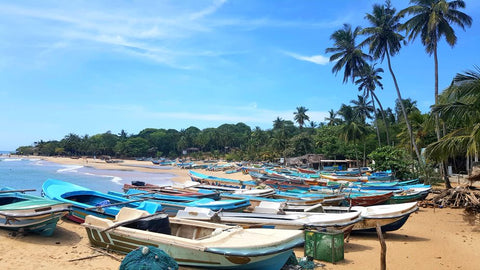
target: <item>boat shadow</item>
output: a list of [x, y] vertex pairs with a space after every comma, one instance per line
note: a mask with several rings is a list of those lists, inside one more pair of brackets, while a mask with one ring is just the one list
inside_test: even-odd
[[57, 225], [57, 226], [52, 236], [44, 236], [33, 233], [21, 233], [13, 231], [5, 230], [1, 230], [0, 234], [2, 237], [6, 237], [15, 239], [15, 241], [44, 246], [48, 245], [53, 246], [62, 246], [69, 247], [77, 244], [82, 240], [82, 236], [81, 236], [76, 232], [67, 229]]

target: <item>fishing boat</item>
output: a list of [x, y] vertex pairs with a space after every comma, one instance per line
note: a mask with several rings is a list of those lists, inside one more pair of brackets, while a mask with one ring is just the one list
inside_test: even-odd
[[36, 191], [31, 189], [16, 190], [11, 188], [2, 188], [0, 191], [0, 228], [21, 232], [31, 232], [46, 236], [50, 236], [54, 233], [58, 220], [69, 212], [70, 208], [70, 204], [47, 199], [37, 196], [25, 194], [25, 192], [32, 191]]
[[161, 204], [164, 212], [172, 216], [175, 216], [178, 210], [184, 209], [186, 207], [197, 207], [208, 208], [217, 211], [221, 210], [230, 211], [241, 211], [250, 205], [249, 199], [245, 198], [237, 199], [215, 200], [207, 198], [201, 198], [201, 199], [185, 197], [178, 197], [153, 193], [145, 191], [130, 189], [126, 194], [110, 191], [107, 193], [115, 196], [124, 197], [135, 200], [146, 200], [150, 202]]
[[[166, 252], [181, 266], [212, 269], [255, 269], [278, 270], [283, 266], [293, 252], [293, 248], [304, 243], [303, 231], [291, 230], [249, 229], [221, 224], [176, 218], [169, 218], [165, 216], [152, 216], [145, 212], [125, 207], [121, 209], [115, 220], [103, 219], [92, 215], [87, 216], [84, 225], [91, 244], [97, 246], [122, 253], [126, 253], [143, 246], [155, 246]], [[146, 227], [153, 227], [143, 225], [148, 218], [153, 223], [161, 223], [157, 230], [145, 230]]]
[[354, 206], [351, 210], [361, 212], [362, 221], [355, 224], [352, 232], [376, 232], [376, 225], [379, 224], [381, 228], [382, 232], [393, 231], [400, 229], [405, 223], [411, 214], [418, 211], [418, 206], [416, 202], [407, 203], [384, 205], [379, 205], [364, 207]]
[[199, 183], [217, 186], [223, 186], [235, 188], [254, 188], [257, 186], [257, 182], [252, 180], [250, 181], [245, 181], [234, 179], [224, 178], [213, 176], [206, 175], [190, 170], [189, 175], [192, 181], [201, 182]]
[[200, 191], [188, 190], [184, 188], [175, 187], [169, 186], [160, 186], [147, 183], [140, 181], [132, 181], [131, 184], [124, 184], [123, 191], [126, 192], [131, 189], [150, 191], [154, 193], [166, 195], [179, 196], [199, 198], [210, 198], [216, 200], [220, 200], [220, 192], [205, 190]]
[[281, 211], [287, 214], [297, 213], [301, 213], [309, 215], [316, 215], [320, 213], [338, 213], [359, 212], [362, 220], [354, 224], [352, 232], [375, 232], [377, 223], [383, 232], [399, 230], [403, 226], [411, 214], [419, 210], [416, 202], [404, 203], [391, 205], [359, 206], [348, 207], [334, 206], [323, 206], [320, 204], [313, 206], [306, 207], [304, 206], [295, 206], [270, 202], [263, 202], [258, 207], [254, 209], [254, 212], [261, 208], [265, 213], [266, 209], [272, 209], [272, 211]]
[[209, 209], [192, 207], [188, 207], [183, 210], [178, 211], [176, 217], [181, 218], [208, 221], [212, 221], [227, 224], [233, 224], [240, 225], [245, 228], [258, 227], [262, 227], [280, 229], [302, 229], [306, 228], [325, 229], [334, 229], [347, 230], [352, 228], [354, 224], [361, 220], [360, 213], [356, 212], [333, 214], [325, 213], [317, 215], [310, 215], [303, 213], [292, 213], [287, 214], [279, 212], [273, 212], [269, 210], [262, 212], [257, 211], [252, 213], [228, 212], [223, 211], [215, 212]]
[[71, 183], [59, 180], [49, 179], [42, 184], [42, 192], [45, 197], [58, 201], [71, 204], [72, 206], [72, 210], [66, 217], [71, 220], [78, 223], [83, 223], [86, 216], [89, 215], [95, 215], [103, 218], [114, 219], [116, 215], [122, 207], [129, 207], [147, 211], [152, 214], [161, 210], [161, 205], [156, 203], [146, 202], [145, 199], [137, 200], [131, 200], [116, 196], [96, 191]]

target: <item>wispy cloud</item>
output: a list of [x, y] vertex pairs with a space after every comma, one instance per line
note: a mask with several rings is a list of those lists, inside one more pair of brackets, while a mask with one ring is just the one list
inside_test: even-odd
[[[293, 111], [289, 110], [275, 110], [263, 108], [258, 108], [255, 103], [244, 106], [215, 106], [209, 111], [218, 111], [218, 113], [207, 113], [200, 111], [154, 111], [139, 105], [94, 105], [89, 110], [97, 111], [96, 110], [113, 112], [117, 115], [122, 115], [122, 117], [131, 117], [137, 119], [150, 119], [158, 122], [165, 119], [169, 119], [169, 121], [176, 120], [181, 123], [207, 123], [210, 125], [213, 123], [218, 124], [242, 122], [252, 126], [259, 125], [265, 128], [270, 128], [274, 120], [279, 117], [285, 120], [289, 120], [293, 121]], [[311, 121], [318, 123], [323, 122], [325, 117], [328, 116], [328, 112], [318, 111], [308, 111], [307, 115], [309, 115]]]
[[303, 56], [295, 53], [289, 52], [284, 51], [283, 53], [298, 60], [305, 61], [320, 65], [325, 65], [329, 63], [329, 58], [325, 56], [321, 55]]

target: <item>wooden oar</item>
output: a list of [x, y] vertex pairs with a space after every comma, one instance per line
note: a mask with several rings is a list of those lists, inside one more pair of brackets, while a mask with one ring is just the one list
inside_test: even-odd
[[131, 219], [120, 222], [118, 222], [113, 225], [109, 227], [104, 229], [101, 231], [99, 232], [104, 232], [115, 228], [120, 226], [128, 224], [139, 220], [156, 216], [160, 215], [164, 215], [166, 214], [162, 212], [158, 212], [156, 213], [144, 216], [139, 217], [134, 219]]
[[113, 206], [122, 205], [131, 203], [140, 202], [147, 200], [151, 199], [150, 198], [146, 198], [146, 199], [133, 200], [124, 202], [109, 204], [105, 205], [101, 205], [93, 207], [85, 208], [85, 210], [91, 210], [101, 208]]
[[29, 192], [36, 191], [36, 189], [21, 189], [17, 190], [4, 190], [0, 191], [0, 194], [5, 193], [22, 192], [20, 193]]

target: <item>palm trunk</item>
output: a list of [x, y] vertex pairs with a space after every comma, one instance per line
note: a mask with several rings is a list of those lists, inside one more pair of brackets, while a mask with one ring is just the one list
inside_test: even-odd
[[379, 105], [383, 120], [384, 120], [386, 128], [386, 133], [387, 145], [390, 145], [389, 134], [389, 125], [387, 119], [386, 119], [384, 111], [382, 106], [381, 103], [376, 95], [372, 91], [372, 96], [376, 99]]
[[[435, 41], [434, 46], [434, 53], [435, 75], [435, 93], [434, 91], [435, 99], [435, 105], [438, 105], [438, 61], [437, 48], [437, 44]], [[445, 187], [448, 188], [452, 188], [451, 184], [448, 177], [447, 168], [447, 163], [446, 161], [442, 161], [440, 165], [441, 173], [443, 177], [445, 183]], [[437, 137], [437, 141], [440, 141], [441, 138], [440, 129], [439, 117], [437, 112], [434, 113], [435, 123], [435, 129]]]
[[386, 53], [387, 57], [389, 70], [392, 76], [395, 86], [398, 98], [399, 98], [400, 103], [402, 111], [407, 127], [410, 137], [411, 143], [413, 146], [418, 160], [421, 165], [423, 166], [423, 162], [421, 158], [420, 153], [416, 144], [415, 140], [413, 136], [412, 129], [407, 116], [403, 102], [401, 95], [396, 78], [392, 69], [391, 64], [389, 53]]
[[377, 114], [376, 112], [375, 101], [373, 97], [373, 94], [371, 98], [372, 100], [372, 104], [374, 111], [375, 123], [377, 136], [378, 140], [378, 144], [380, 148], [381, 146], [381, 142], [379, 130], [378, 123]]

